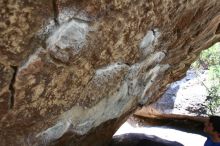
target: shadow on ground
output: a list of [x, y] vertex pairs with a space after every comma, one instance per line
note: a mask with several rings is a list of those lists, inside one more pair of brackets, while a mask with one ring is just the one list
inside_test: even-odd
[[143, 134], [137, 133], [128, 133], [130, 134], [126, 134], [114, 136], [109, 146], [183, 146], [182, 144], [175, 141], [171, 141], [165, 140], [155, 136]]

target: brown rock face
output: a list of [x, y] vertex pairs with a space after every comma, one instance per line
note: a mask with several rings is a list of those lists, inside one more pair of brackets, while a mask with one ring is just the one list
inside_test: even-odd
[[24, 0], [0, 0], [0, 128], [1, 146], [12, 145], [78, 145], [92, 146], [105, 145], [118, 127], [126, 118], [130, 114], [140, 105], [152, 103], [165, 91], [167, 84], [183, 76], [191, 63], [195, 60], [199, 52], [218, 41], [220, 37], [220, 0], [193, 0], [189, 1], [183, 0], [176, 1], [172, 0], [125, 0], [121, 1], [99, 0], [83, 0], [79, 1], [65, 0], [40, 0], [36, 1]]

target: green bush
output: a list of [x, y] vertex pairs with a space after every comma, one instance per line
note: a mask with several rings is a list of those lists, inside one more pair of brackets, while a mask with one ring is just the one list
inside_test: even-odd
[[206, 88], [208, 92], [208, 96], [206, 98], [208, 113], [209, 114], [216, 114], [217, 110], [220, 106], [220, 43], [216, 43], [216, 44], [206, 50], [202, 51], [198, 60], [192, 64], [191, 68], [199, 71], [203, 70], [207, 70], [208, 72], [208, 77], [209, 77], [205, 83], [201, 81]]
[[219, 91], [219, 87], [215, 86], [212, 86], [212, 87], [208, 89], [208, 96], [206, 98], [207, 103], [208, 101], [207, 106], [207, 107], [211, 115], [212, 113], [212, 115], [216, 114], [218, 109], [220, 105], [220, 100]]

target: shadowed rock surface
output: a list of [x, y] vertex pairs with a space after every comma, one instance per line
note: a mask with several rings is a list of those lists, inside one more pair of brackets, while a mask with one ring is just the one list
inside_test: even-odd
[[165, 140], [155, 136], [143, 134], [137, 133], [131, 133], [129, 134], [125, 134], [117, 136], [114, 136], [109, 146], [183, 146], [182, 144], [178, 143], [179, 142]]
[[182, 77], [201, 51], [219, 40], [220, 36], [219, 20], [220, 0], [194, 0], [190, 1], [182, 0], [177, 1], [171, 0], [164, 1], [160, 0], [126, 0], [122, 1], [96, 0], [83, 0], [79, 1], [65, 0], [40, 0], [36, 1], [30, 0], [0, 0], [0, 128], [0, 137], [2, 146], [22, 145], [26, 146], [53, 145], [67, 145], [92, 146], [107, 145], [113, 134], [118, 128], [137, 107], [155, 102], [164, 92], [168, 84]]

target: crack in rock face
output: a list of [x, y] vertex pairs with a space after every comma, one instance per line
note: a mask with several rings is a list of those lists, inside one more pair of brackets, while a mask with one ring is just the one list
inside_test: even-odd
[[14, 85], [16, 77], [17, 71], [17, 67], [15, 66], [11, 66], [11, 67], [14, 71], [13, 76], [11, 80], [10, 87], [9, 85], [10, 95], [11, 93], [9, 100], [9, 108], [12, 109], [14, 105], [14, 99], [15, 101], [14, 96], [15, 90], [14, 89]]

